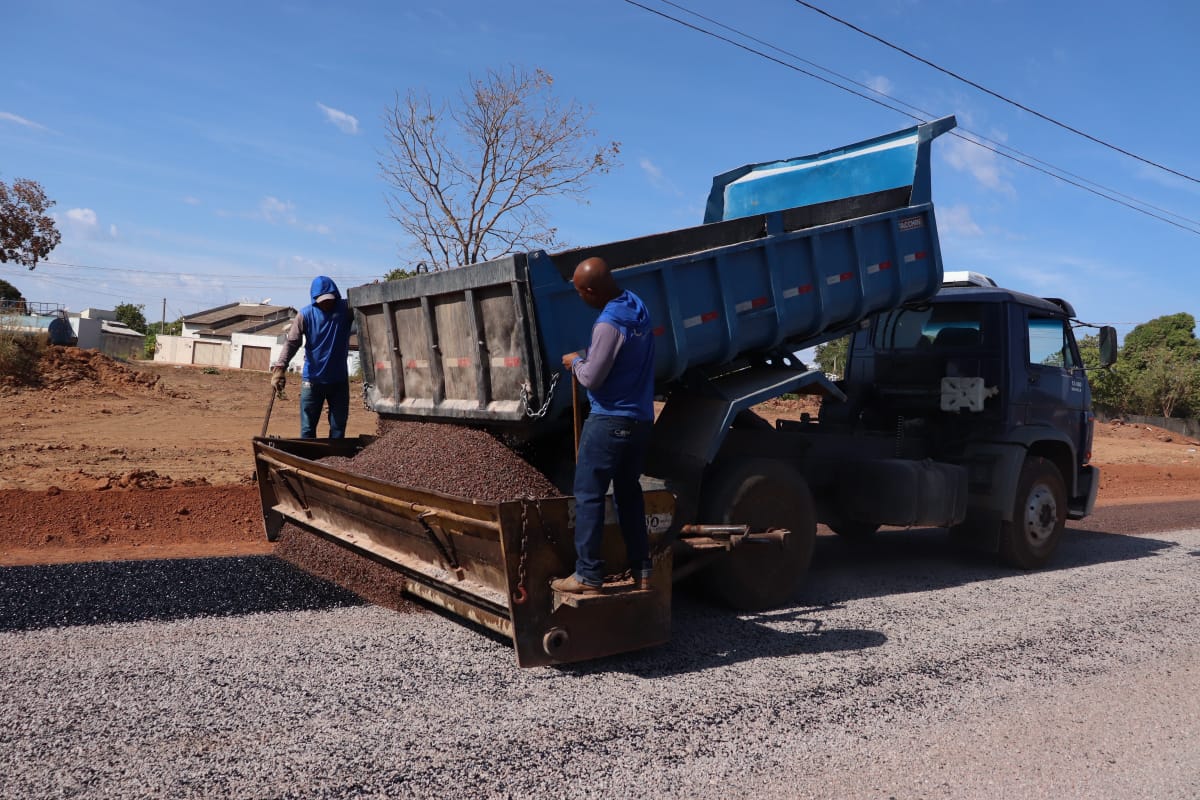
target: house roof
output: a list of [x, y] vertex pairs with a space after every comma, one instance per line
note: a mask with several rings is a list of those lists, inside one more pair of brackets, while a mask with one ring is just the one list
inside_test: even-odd
[[139, 338], [144, 338], [144, 334], [132, 329], [122, 322], [115, 321], [101, 320], [101, 329], [103, 333], [120, 335]]
[[253, 303], [233, 303], [185, 316], [181, 319], [187, 326], [196, 328], [199, 333], [221, 336], [227, 336], [239, 332], [266, 332], [278, 323], [283, 326], [278, 332], [286, 331], [286, 324], [296, 312], [294, 308], [287, 306], [277, 306]]

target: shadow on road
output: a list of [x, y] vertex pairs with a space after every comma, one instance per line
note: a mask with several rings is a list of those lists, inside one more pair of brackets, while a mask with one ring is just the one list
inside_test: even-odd
[[[561, 671], [579, 675], [616, 672], [649, 679], [696, 672], [763, 658], [855, 651], [883, 646], [888, 638], [881, 632], [872, 629], [826, 628], [820, 614], [834, 607], [795, 607], [753, 614], [742, 613], [677, 592], [673, 601], [671, 640], [658, 648], [558, 667]], [[790, 630], [780, 630], [774, 625], [786, 625]]]
[[230, 616], [264, 612], [326, 609], [364, 604], [356, 595], [306, 574], [283, 561], [270, 556], [88, 563], [0, 568], [0, 632], [70, 626], [169, 620], [208, 616]]
[[[819, 536], [812, 566], [798, 594], [798, 602], [814, 605], [837, 603], [855, 599], [933, 590], [1023, 575], [1024, 571], [1002, 565], [994, 553], [982, 552], [954, 542], [945, 529], [913, 529], [880, 532], [867, 541], [857, 542], [834, 536]], [[1074, 569], [1099, 564], [1149, 557], [1177, 545], [1173, 542], [1151, 538], [1068, 527], [1051, 564], [1039, 571]]]

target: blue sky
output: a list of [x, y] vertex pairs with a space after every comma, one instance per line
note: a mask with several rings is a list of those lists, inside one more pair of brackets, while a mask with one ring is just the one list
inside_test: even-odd
[[[591, 107], [598, 138], [622, 142], [621, 167], [595, 181], [587, 203], [556, 202], [551, 211], [565, 241], [580, 246], [699, 224], [712, 176], [745, 163], [806, 154], [910, 126], [911, 119], [618, 0], [442, 0], [438, 2], [76, 2], [41, 0], [5, 8], [7, 70], [0, 82], [0, 179], [33, 178], [54, 198], [63, 242], [47, 263], [32, 272], [7, 264], [0, 273], [30, 300], [109, 308], [122, 301], [145, 304], [148, 319], [176, 317], [237, 299], [303, 306], [312, 276], [328, 273], [346, 288], [411, 263], [399, 225], [389, 218], [378, 163], [385, 145], [381, 118], [397, 94], [415, 88], [450, 97], [473, 75], [512, 64], [549, 71], [559, 94]], [[816, 5], [1045, 114], [1188, 175], [1200, 177], [1198, 94], [1200, 6], [1191, 2], [1089, 3], [1013, 0], [820, 0]], [[1070, 298], [1083, 320], [1116, 324], [1123, 335], [1137, 322], [1183, 310], [1200, 316], [1199, 236], [1038, 173], [947, 135], [935, 142], [934, 188], [945, 268], [982, 270], [1013, 289]], [[1176, 221], [1200, 232], [1200, 183], [1173, 176], [1068, 133], [883, 46], [789, 0], [676, 0], [678, 4], [937, 115], [957, 114], [960, 125], [1090, 180], [1196, 222]], [[714, 28], [658, 0], [640, 0], [667, 13]]]

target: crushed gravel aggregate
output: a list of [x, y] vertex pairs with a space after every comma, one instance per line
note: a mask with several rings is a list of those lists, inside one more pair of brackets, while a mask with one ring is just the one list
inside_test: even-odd
[[485, 502], [502, 502], [525, 497], [544, 498], [562, 496], [550, 480], [490, 434], [482, 430], [444, 423], [380, 420], [378, 438], [351, 458], [329, 457], [322, 459], [322, 463], [350, 472], [402, 485]]
[[[676, 599], [671, 643], [648, 651], [563, 668], [520, 670], [507, 643], [432, 612], [402, 614], [363, 604], [281, 563], [274, 571], [249, 559], [211, 559], [177, 571], [165, 582], [114, 578], [111, 564], [45, 568], [39, 577], [57, 590], [39, 591], [10, 567], [0, 573], [7, 622], [0, 633], [0, 797], [602, 797], [606, 798], [1193, 797], [1200, 782], [1200, 637], [1195, 598], [1200, 530], [1134, 537], [1071, 530], [1054, 569], [1024, 574], [951, 549], [936, 531], [886, 533], [869, 549], [822, 538], [810, 576], [790, 608], [744, 616], [682, 596]], [[52, 609], [90, 569], [112, 581], [110, 597], [89, 594], [91, 605], [124, 609], [88, 620]], [[192, 600], [167, 617], [155, 611], [163, 585]], [[292, 597], [231, 607], [230, 596]], [[26, 612], [8, 610], [29, 590]]]

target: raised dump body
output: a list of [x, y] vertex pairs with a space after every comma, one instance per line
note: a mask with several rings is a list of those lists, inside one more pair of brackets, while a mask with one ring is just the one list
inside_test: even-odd
[[[587, 347], [595, 314], [578, 299], [569, 277], [580, 260], [600, 255], [615, 269], [619, 284], [642, 297], [656, 326], [656, 379], [663, 394], [689, 372], [715, 373], [740, 360], [778, 357], [835, 338], [872, 314], [933, 295], [941, 282], [942, 266], [929, 190], [930, 140], [955, 124], [948, 118], [821, 154], [742, 168], [716, 178], [708, 206], [708, 225], [554, 254], [536, 250], [448, 271], [349, 289], [348, 297], [358, 316], [367, 405], [387, 416], [505, 425], [524, 424], [536, 434], [566, 416], [571, 404], [569, 392], [557, 392], [561, 354]], [[814, 201], [788, 205], [790, 197]]]

